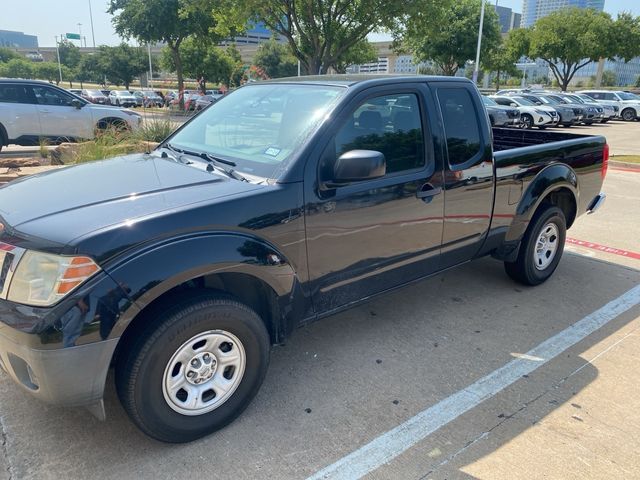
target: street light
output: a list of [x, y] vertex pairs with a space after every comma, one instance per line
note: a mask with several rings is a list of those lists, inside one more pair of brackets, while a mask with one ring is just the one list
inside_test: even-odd
[[59, 50], [58, 36], [55, 36], [56, 46], [56, 50], [58, 63], [59, 71], [59, 78], [61, 84], [62, 82], [62, 74], [60, 57]]
[[485, 0], [482, 0], [481, 8], [481, 12], [478, 36], [476, 57], [475, 62], [475, 66], [473, 74], [473, 82], [476, 83], [478, 79], [479, 70], [480, 56], [482, 37], [483, 26], [485, 10]]
[[90, 17], [91, 28], [92, 34], [93, 46], [94, 50], [96, 46], [95, 40], [95, 37], [94, 30], [92, 13], [91, 2], [92, 1], [88, 0]]
[[527, 63], [516, 63], [515, 66], [518, 67], [523, 67], [523, 75], [521, 83], [521, 88], [525, 88], [525, 86], [526, 70], [528, 66], [534, 67], [538, 65], [534, 62], [531, 62]]

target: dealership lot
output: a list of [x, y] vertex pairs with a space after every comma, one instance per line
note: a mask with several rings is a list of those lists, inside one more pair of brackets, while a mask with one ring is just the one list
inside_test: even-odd
[[[606, 252], [580, 242], [571, 242], [555, 276], [539, 288], [527, 288], [513, 284], [504, 274], [500, 263], [485, 258], [375, 300], [297, 331], [285, 346], [274, 348], [268, 377], [257, 398], [239, 420], [219, 433], [189, 445], [166, 445], [150, 440], [133, 427], [119, 405], [110, 379], [107, 395], [107, 423], [97, 422], [85, 409], [72, 410], [48, 407], [25, 395], [4, 374], [0, 374], [0, 479], [49, 478], [175, 478], [179, 476], [304, 479], [338, 462], [337, 475], [356, 467], [373, 478], [531, 478], [533, 473], [551, 478], [633, 478], [640, 475], [636, 452], [640, 450], [640, 405], [637, 395], [640, 336], [640, 307], [633, 294], [627, 309], [559, 355], [545, 358], [524, 354], [624, 295], [640, 283], [640, 259], [619, 252], [639, 253], [640, 173], [611, 170], [604, 186], [609, 198], [597, 215], [581, 217], [568, 234], [572, 239], [616, 248]], [[343, 458], [373, 441], [422, 412], [443, 403], [515, 359], [533, 362], [535, 369], [452, 418], [431, 433], [414, 434], [384, 465], [365, 465]], [[612, 149], [633, 148], [639, 125], [616, 123], [595, 128], [626, 131], [626, 144], [610, 139]], [[433, 419], [452, 417], [446, 411], [434, 411]], [[596, 133], [592, 128], [575, 128], [576, 133]]]

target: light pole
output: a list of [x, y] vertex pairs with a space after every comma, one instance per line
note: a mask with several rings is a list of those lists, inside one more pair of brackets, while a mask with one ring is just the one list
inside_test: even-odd
[[475, 65], [473, 75], [473, 82], [476, 83], [478, 78], [479, 70], [480, 56], [482, 37], [483, 26], [485, 9], [485, 0], [482, 0], [480, 22], [478, 36], [476, 57], [475, 61]]
[[92, 13], [91, 2], [92, 1], [88, 0], [89, 7], [90, 19], [92, 35], [93, 46], [95, 50], [95, 46], [96, 47], [94, 30]]
[[148, 50], [149, 70], [149, 86], [152, 91], [153, 89], [153, 85], [152, 81], [153, 75], [152, 66], [152, 62], [151, 51], [150, 42], [148, 42], [147, 47], [148, 45]]
[[521, 88], [525, 88], [526, 72], [527, 67], [532, 66], [534, 67], [538, 65], [534, 62], [530, 62], [528, 63], [516, 63], [515, 66], [518, 67], [523, 67], [523, 74], [521, 82]]
[[81, 23], [77, 23], [79, 30], [79, 37], [80, 47], [82, 47], [82, 31], [81, 29], [82, 25]]
[[56, 50], [58, 63], [59, 71], [59, 80], [61, 84], [62, 82], [62, 74], [60, 57], [59, 50], [58, 36], [55, 36], [56, 46]]

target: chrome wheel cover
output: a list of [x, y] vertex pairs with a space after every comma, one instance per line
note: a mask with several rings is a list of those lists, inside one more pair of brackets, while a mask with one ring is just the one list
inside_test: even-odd
[[545, 270], [552, 262], [555, 257], [559, 247], [559, 233], [557, 225], [551, 221], [545, 225], [541, 230], [538, 236], [533, 254], [534, 265], [537, 270]]
[[167, 364], [163, 377], [163, 395], [170, 408], [183, 415], [192, 416], [201, 415], [215, 410], [232, 396], [243, 378], [246, 362], [245, 350], [239, 339], [231, 333], [223, 330], [211, 330], [199, 334], [186, 341], [173, 355]]

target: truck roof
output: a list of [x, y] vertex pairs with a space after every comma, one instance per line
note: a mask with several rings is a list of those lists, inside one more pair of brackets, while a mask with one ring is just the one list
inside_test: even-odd
[[337, 85], [349, 87], [358, 84], [366, 83], [375, 85], [396, 83], [401, 82], [442, 81], [446, 81], [450, 82], [457, 81], [463, 81], [471, 83], [471, 81], [464, 77], [437, 76], [427, 75], [378, 74], [337, 74], [333, 75], [317, 75], [294, 77], [286, 77], [257, 82], [254, 84], [275, 83], [302, 84]]

